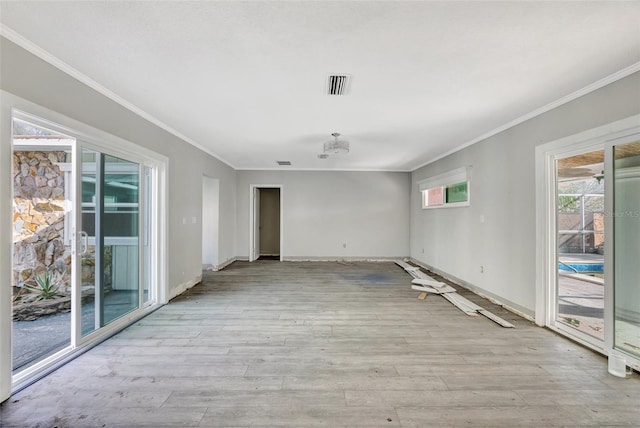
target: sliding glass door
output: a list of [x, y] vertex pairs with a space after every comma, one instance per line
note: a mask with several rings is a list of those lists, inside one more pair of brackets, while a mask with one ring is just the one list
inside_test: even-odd
[[623, 351], [640, 359], [640, 140], [614, 146], [614, 163], [613, 167], [614, 177], [614, 209], [613, 213], [615, 281], [614, 298], [614, 348]]
[[636, 120], [633, 127], [613, 133], [603, 127], [601, 137], [595, 138], [592, 131], [585, 140], [562, 140], [540, 147], [538, 151], [538, 167], [544, 165], [545, 175], [538, 188], [539, 204], [546, 211], [538, 218], [547, 226], [543, 244], [538, 253], [544, 261], [544, 294], [544, 324], [608, 356], [614, 352], [630, 366], [640, 368], [640, 130]]
[[89, 142], [63, 127], [26, 114], [15, 114], [13, 118], [13, 196], [12, 323], [11, 327], [12, 384], [19, 384], [36, 375], [79, 348], [101, 339], [139, 317], [161, 297], [159, 285], [163, 280], [158, 234], [162, 233], [160, 215], [152, 206], [159, 206], [158, 187], [155, 182], [160, 164], [150, 158], [115, 149], [97, 140]]
[[82, 291], [81, 304], [81, 323], [83, 336], [101, 328], [124, 315], [140, 307], [140, 231], [140, 180], [141, 168], [138, 163], [102, 153], [98, 151], [82, 148], [80, 157], [81, 181], [81, 270], [80, 274]]

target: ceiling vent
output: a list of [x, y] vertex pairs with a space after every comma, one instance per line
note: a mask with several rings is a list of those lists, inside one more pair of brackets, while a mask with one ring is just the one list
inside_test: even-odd
[[279, 166], [292, 166], [291, 161], [276, 161]]
[[329, 75], [327, 83], [327, 91], [328, 95], [345, 95], [347, 90], [349, 81], [350, 79], [350, 75], [344, 74], [338, 75]]

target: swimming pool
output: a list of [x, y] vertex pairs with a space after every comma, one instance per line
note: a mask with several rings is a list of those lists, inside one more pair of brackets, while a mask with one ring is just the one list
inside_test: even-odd
[[600, 262], [589, 263], [587, 262], [563, 262], [558, 264], [558, 269], [562, 271], [571, 272], [583, 273], [587, 274], [598, 273], [604, 273], [604, 263]]

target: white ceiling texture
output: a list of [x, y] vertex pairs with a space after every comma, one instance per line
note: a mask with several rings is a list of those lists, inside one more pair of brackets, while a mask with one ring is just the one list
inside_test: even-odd
[[[448, 2], [375, 2], [272, 2], [168, 1], [22, 2], [2, 1], [0, 15], [4, 33], [34, 44], [87, 77], [129, 107], [143, 111], [157, 123], [239, 169], [301, 169], [410, 171], [458, 148], [463, 147], [608, 76], [640, 62], [640, 2]], [[351, 153], [319, 159], [323, 143], [331, 139], [331, 132], [339, 132], [351, 145]], [[326, 95], [327, 75], [343, 73], [352, 75], [346, 96]], [[278, 167], [276, 160], [291, 160], [292, 166]]]

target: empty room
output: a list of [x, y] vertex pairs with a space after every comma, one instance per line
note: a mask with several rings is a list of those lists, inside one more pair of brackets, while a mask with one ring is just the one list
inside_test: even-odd
[[0, 427], [225, 427], [640, 426], [640, 1], [477, 2], [471, 1], [0, 1]]

